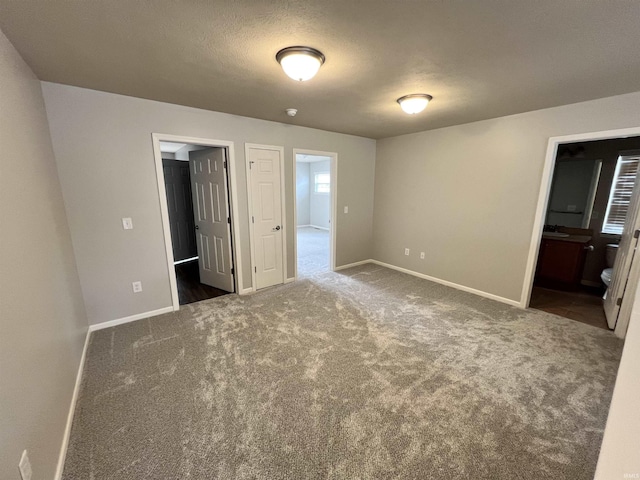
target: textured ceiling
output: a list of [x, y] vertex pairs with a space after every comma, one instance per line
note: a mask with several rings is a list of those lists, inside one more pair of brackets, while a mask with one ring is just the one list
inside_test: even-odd
[[[640, 90], [640, 1], [636, 0], [486, 0], [482, 1], [340, 0], [307, 1], [115, 0], [0, 0], [0, 27], [42, 80], [72, 85], [257, 118], [377, 138], [435, 128]], [[300, 84], [286, 77], [273, 57], [280, 48], [302, 44], [322, 50], [327, 61], [313, 80]], [[407, 116], [394, 101], [402, 95], [418, 92], [430, 93], [435, 99], [421, 115]], [[298, 108], [297, 117], [287, 117], [285, 108]]]

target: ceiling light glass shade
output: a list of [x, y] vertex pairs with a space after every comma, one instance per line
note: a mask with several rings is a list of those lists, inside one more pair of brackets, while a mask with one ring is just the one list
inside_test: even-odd
[[289, 47], [279, 51], [276, 55], [276, 59], [280, 64], [286, 74], [291, 78], [298, 81], [306, 81], [314, 77], [325, 60], [324, 55], [319, 51], [309, 47]]
[[407, 95], [400, 98], [397, 101], [400, 105], [403, 111], [409, 114], [415, 114], [419, 113], [425, 109], [429, 102], [433, 98], [431, 95], [423, 94], [414, 94], [410, 95]]

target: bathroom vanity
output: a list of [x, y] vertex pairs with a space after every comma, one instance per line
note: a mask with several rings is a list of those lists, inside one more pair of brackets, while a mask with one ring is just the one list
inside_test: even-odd
[[[544, 232], [542, 237], [535, 278], [535, 283], [543, 287], [567, 290], [575, 290], [579, 288], [585, 261], [586, 255], [593, 248], [590, 244], [592, 236], [585, 234], [590, 231], [570, 233], [566, 232]], [[566, 229], [570, 230], [581, 230], [579, 229]]]

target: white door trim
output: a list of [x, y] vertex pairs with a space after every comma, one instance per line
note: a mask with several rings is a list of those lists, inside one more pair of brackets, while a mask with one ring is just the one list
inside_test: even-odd
[[167, 262], [167, 267], [171, 290], [173, 311], [180, 309], [177, 287], [168, 210], [160, 145], [162, 141], [226, 148], [228, 156], [227, 160], [229, 165], [228, 174], [230, 210], [232, 229], [232, 246], [235, 292], [241, 294], [242, 278], [242, 269], [239, 245], [239, 219], [237, 195], [236, 161], [235, 159], [234, 142], [177, 135], [156, 133], [152, 133], [152, 140], [160, 206]]
[[249, 224], [250, 253], [251, 259], [251, 272], [252, 278], [251, 291], [256, 292], [256, 278], [255, 265], [256, 265], [254, 253], [255, 240], [251, 223], [251, 218], [253, 215], [253, 211], [249, 157], [249, 150], [252, 148], [278, 151], [280, 154], [281, 205], [282, 228], [283, 230], [282, 240], [283, 276], [283, 283], [287, 283], [288, 278], [287, 259], [287, 242], [286, 240], [288, 233], [286, 226], [286, 206], [285, 169], [284, 146], [279, 146], [245, 143], [245, 162]]
[[296, 158], [298, 154], [303, 154], [330, 157], [330, 182], [331, 186], [330, 193], [330, 204], [331, 219], [329, 231], [330, 231], [330, 254], [329, 267], [330, 271], [336, 271], [336, 253], [337, 221], [337, 185], [338, 163], [338, 154], [335, 152], [329, 152], [298, 148], [293, 148], [293, 181], [294, 229], [294, 280], [297, 280], [298, 274], [297, 249], [297, 192], [296, 175], [297, 165]]
[[[528, 307], [530, 301], [539, 249], [553, 175], [558, 146], [567, 143], [612, 139], [633, 136], [640, 136], [640, 127], [628, 128], [552, 137], [549, 138], [543, 170], [534, 223], [532, 232], [523, 288], [521, 295], [520, 306], [524, 308]], [[616, 327], [616, 335], [621, 336], [621, 331]]]

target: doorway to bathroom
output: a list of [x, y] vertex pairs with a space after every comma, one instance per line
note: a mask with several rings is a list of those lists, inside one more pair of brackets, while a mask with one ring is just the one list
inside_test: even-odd
[[336, 153], [306, 151], [294, 149], [295, 178], [296, 272], [296, 277], [309, 278], [333, 270], [335, 266], [334, 254], [335, 240], [335, 191], [337, 167], [337, 157]]
[[547, 188], [547, 195], [541, 217], [542, 231], [538, 239], [538, 253], [533, 266], [529, 307], [541, 310], [597, 327], [614, 330], [620, 336], [624, 336], [627, 320], [625, 316], [633, 299], [625, 299], [625, 292], [636, 291], [625, 287], [636, 283], [638, 275], [632, 271], [637, 238], [633, 237], [638, 227], [638, 184], [636, 180], [640, 158], [640, 135], [589, 140], [556, 142]]

